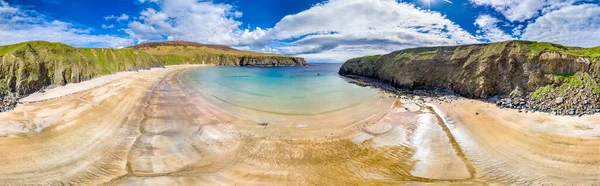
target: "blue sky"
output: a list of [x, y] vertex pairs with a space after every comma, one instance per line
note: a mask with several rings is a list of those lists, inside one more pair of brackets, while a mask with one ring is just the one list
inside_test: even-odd
[[219, 0], [210, 1], [190, 0], [96, 0], [77, 1], [73, 0], [0, 0], [0, 45], [32, 40], [44, 40], [60, 42], [79, 47], [124, 47], [147, 41], [182, 40], [229, 45], [241, 49], [301, 56], [313, 61], [342, 61], [359, 56], [385, 53], [410, 47], [448, 45], [488, 42], [517, 39], [553, 42], [573, 46], [589, 47], [600, 45], [600, 0], [407, 0], [403, 1], [383, 0]]

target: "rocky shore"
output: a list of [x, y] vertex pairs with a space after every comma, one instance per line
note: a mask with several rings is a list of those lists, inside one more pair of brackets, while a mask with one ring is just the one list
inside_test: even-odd
[[[594, 104], [594, 102], [600, 102], [600, 97], [588, 93], [586, 99], [582, 98], [575, 100], [566, 100], [565, 97], [557, 97], [532, 100], [531, 95], [522, 97], [514, 96], [497, 96], [487, 99], [478, 99], [481, 101], [492, 103], [500, 108], [513, 109], [526, 113], [545, 112], [553, 115], [576, 116], [592, 115], [600, 112], [600, 104]], [[365, 87], [370, 87], [375, 88], [381, 91], [382, 96], [389, 98], [393, 98], [408, 99], [423, 103], [430, 101], [443, 102], [447, 102], [463, 98], [462, 96], [446, 89], [435, 88], [429, 89], [413, 89], [399, 88], [373, 78], [364, 77], [352, 75], [343, 75], [348, 78], [350, 83]], [[574, 89], [569, 90], [574, 94], [579, 92]]]
[[453, 92], [446, 89], [413, 89], [415, 90], [394, 87], [387, 83], [382, 82], [376, 79], [365, 77], [350, 75], [345, 75], [349, 82], [361, 86], [374, 88], [380, 91], [380, 94], [385, 98], [392, 98], [409, 99], [417, 102], [424, 103], [428, 101], [435, 101], [446, 102], [457, 99], [461, 98], [461, 96]]
[[[517, 109], [522, 112], [546, 112], [555, 115], [564, 115], [575, 116], [592, 115], [600, 112], [600, 97], [596, 95], [587, 95], [587, 98], [571, 99], [567, 101], [567, 98], [560, 96], [552, 96], [547, 98], [535, 100], [527, 97], [500, 97], [500, 96], [492, 98], [489, 101], [494, 103], [501, 108], [506, 108]], [[576, 90], [572, 91], [576, 93]]]

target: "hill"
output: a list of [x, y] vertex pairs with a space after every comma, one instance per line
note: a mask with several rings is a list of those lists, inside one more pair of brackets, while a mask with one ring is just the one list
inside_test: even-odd
[[510, 98], [497, 101], [500, 106], [537, 111], [544, 111], [572, 115], [589, 114], [599, 112], [600, 106], [600, 47], [588, 48], [569, 47], [551, 43], [523, 41], [506, 41], [496, 43], [453, 46], [415, 48], [393, 52], [385, 55], [368, 56], [348, 60], [342, 67], [339, 73], [348, 76], [357, 76], [371, 78], [387, 83], [399, 88], [412, 89], [421, 89], [438, 88], [447, 89], [466, 97], [484, 99], [496, 96]]
[[303, 58], [295, 57], [291, 57], [274, 54], [237, 50], [227, 46], [221, 45], [210, 45], [184, 41], [167, 41], [165, 42], [153, 42], [140, 44], [130, 47], [137, 50], [146, 52], [156, 57], [166, 65], [181, 64], [186, 64], [190, 63], [195, 64], [213, 64], [231, 66], [306, 66], [307, 64]]

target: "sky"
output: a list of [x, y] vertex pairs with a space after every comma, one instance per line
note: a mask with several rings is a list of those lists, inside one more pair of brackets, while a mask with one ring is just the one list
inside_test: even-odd
[[589, 47], [600, 46], [600, 0], [387, 0], [170, 0], [0, 0], [0, 45], [4, 45], [33, 40], [44, 40], [64, 43], [77, 47], [103, 47], [120, 48], [151, 41], [184, 40], [210, 44], [224, 44], [240, 49], [304, 57], [310, 62], [342, 62], [351, 58], [367, 55], [382, 54], [406, 48], [492, 42], [517, 39], [524, 40], [552, 42], [570, 46]]

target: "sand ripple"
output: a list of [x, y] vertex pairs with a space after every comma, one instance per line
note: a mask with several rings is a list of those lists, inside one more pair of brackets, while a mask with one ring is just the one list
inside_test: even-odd
[[[20, 105], [13, 111], [0, 115], [0, 185], [25, 185], [29, 184], [72, 185], [345, 185], [368, 184], [413, 185], [476, 185], [499, 184], [536, 185], [592, 185], [600, 183], [600, 141], [596, 132], [598, 117], [568, 119], [498, 110], [483, 102], [458, 101], [439, 106], [440, 111], [422, 103], [389, 99], [380, 99], [343, 110], [316, 116], [287, 116], [277, 117], [273, 114], [244, 111], [238, 108], [225, 109], [208, 101], [186, 84], [182, 71], [191, 67], [175, 67], [166, 69], [140, 72], [85, 91], [54, 99]], [[567, 122], [576, 122], [578, 127], [565, 127]]]

